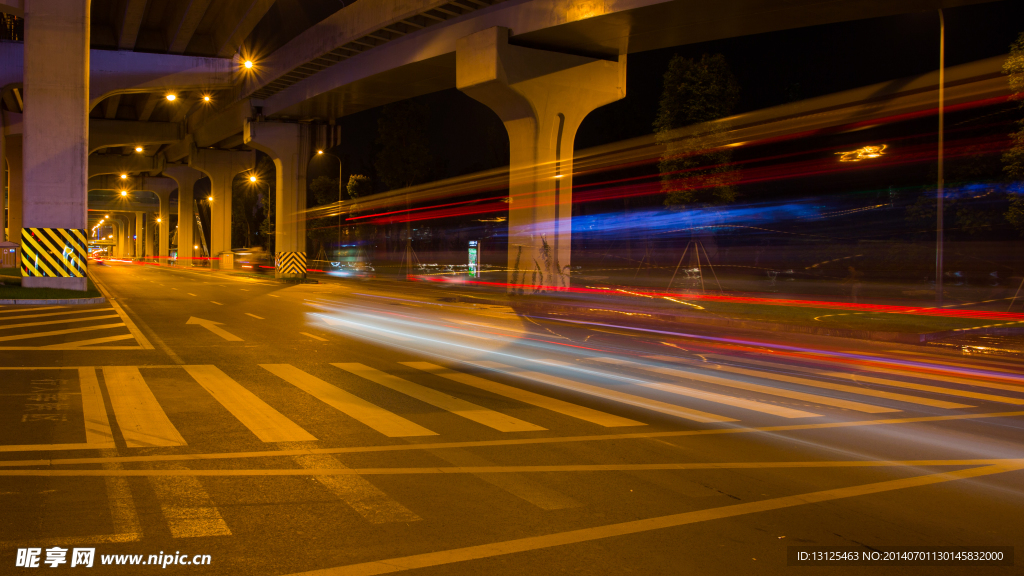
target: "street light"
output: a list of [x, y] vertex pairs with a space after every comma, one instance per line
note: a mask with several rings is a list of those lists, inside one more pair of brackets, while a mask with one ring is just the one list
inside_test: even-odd
[[207, 200], [209, 201], [213, 201], [213, 196], [211, 195], [212, 196], [208, 196]]
[[[339, 177], [338, 200], [339, 204], [338, 223], [338, 248], [340, 252], [341, 242], [341, 229], [342, 219], [341, 215], [340, 204], [342, 201], [342, 191], [344, 186], [343, 175], [343, 163], [341, 158], [334, 154], [327, 152], [327, 154], [336, 158], [339, 162]], [[325, 154], [324, 150], [321, 149], [317, 151], [318, 156]]]
[[176, 100], [177, 96], [174, 94], [167, 94], [166, 97], [167, 100], [172, 102]]
[[135, 151], [140, 153], [143, 152], [143, 147], [139, 146], [138, 145], [135, 149]]
[[246, 60], [244, 63], [244, 67], [247, 69], [249, 69], [253, 68], [254, 65], [252, 61], [250, 60]]
[[122, 197], [126, 197], [128, 193], [126, 190], [121, 190], [120, 193]]
[[128, 178], [128, 176], [126, 173], [122, 173], [121, 175], [120, 173], [120, 178], [123, 180]]
[[257, 182], [257, 177], [254, 175], [253, 175], [249, 177], [250, 182], [254, 183]]
[[161, 218], [157, 218], [156, 221], [157, 223], [161, 223], [162, 221], [162, 219]]
[[203, 101], [205, 102], [209, 102], [211, 101], [211, 97], [208, 95], [204, 95], [203, 97]]

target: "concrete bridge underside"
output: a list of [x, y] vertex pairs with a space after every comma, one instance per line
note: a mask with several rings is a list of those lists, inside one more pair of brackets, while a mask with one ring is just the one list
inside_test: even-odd
[[[793, 28], [978, 3], [985, 0], [856, 0], [823, 4], [817, 0], [606, 0], [598, 3], [563, 0], [364, 0], [349, 5], [306, 28], [269, 54], [247, 55], [247, 38], [275, 2], [271, 0], [231, 0], [212, 13], [210, 3], [183, 3], [161, 21], [146, 0], [119, 2], [119, 17], [96, 29], [96, 7], [110, 2], [73, 0], [0, 0], [0, 9], [25, 17], [25, 43], [0, 43], [0, 118], [4, 134], [30, 134], [19, 147], [0, 137], [0, 156], [18, 164], [22, 227], [81, 231], [86, 225], [88, 178], [120, 171], [131, 176], [165, 174], [183, 191], [178, 211], [191, 206], [191, 187], [202, 174], [211, 179], [220, 212], [211, 230], [217, 251], [230, 254], [230, 181], [252, 167], [252, 147], [270, 153], [278, 170], [278, 249], [290, 259], [305, 258], [301, 212], [305, 204], [305, 166], [315, 152], [306, 144], [317, 135], [306, 123], [332, 123], [337, 117], [454, 86], [490, 107], [504, 121], [511, 143], [510, 282], [532, 290], [566, 286], [563, 270], [569, 266], [571, 183], [574, 130], [590, 110], [624, 96], [627, 55], [651, 49]], [[32, 276], [24, 284], [84, 289], [85, 281], [71, 272], [62, 276]], [[241, 65], [249, 57], [258, 60], [251, 70]], [[159, 21], [156, 32], [142, 23]]]

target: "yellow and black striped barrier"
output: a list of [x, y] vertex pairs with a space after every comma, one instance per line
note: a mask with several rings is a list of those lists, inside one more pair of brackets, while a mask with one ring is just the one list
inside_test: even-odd
[[44, 228], [22, 228], [22, 241], [21, 268], [23, 277], [85, 277], [88, 251], [85, 230], [79, 229]]
[[306, 271], [306, 256], [305, 252], [278, 252], [276, 255], [276, 269], [279, 274], [294, 274], [305, 275]]

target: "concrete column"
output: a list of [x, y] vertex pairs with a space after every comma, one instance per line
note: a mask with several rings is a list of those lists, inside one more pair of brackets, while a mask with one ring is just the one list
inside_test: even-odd
[[508, 291], [519, 293], [568, 288], [571, 253], [572, 171], [574, 140], [578, 127], [590, 111], [624, 97], [626, 62], [623, 54], [617, 62], [509, 45], [507, 28], [494, 27], [457, 40], [456, 51], [457, 88], [490, 108], [503, 120], [510, 140], [510, 185], [508, 253]]
[[157, 235], [158, 239], [154, 245], [158, 247], [154, 253], [155, 260], [162, 264], [168, 264], [170, 229], [170, 215], [169, 211], [170, 197], [171, 191], [161, 191], [157, 193], [160, 203], [159, 212], [157, 216]]
[[144, 256], [145, 237], [143, 213], [141, 212], [135, 212], [135, 258], [140, 259]]
[[178, 227], [177, 232], [178, 242], [177, 255], [178, 259], [176, 263], [179, 266], [192, 266], [194, 254], [193, 246], [194, 242], [193, 234], [194, 224], [194, 208], [193, 195], [195, 182], [203, 177], [202, 173], [185, 165], [169, 164], [164, 167], [163, 173], [176, 181], [178, 188]]
[[[33, 263], [30, 267], [23, 264], [24, 286], [87, 290], [85, 263], [87, 214], [88, 120], [89, 104], [90, 0], [33, 0], [25, 5], [24, 85], [26, 94], [24, 116], [24, 146], [23, 157], [25, 194], [23, 208], [25, 228], [43, 229], [35, 236], [23, 233], [23, 263]], [[30, 259], [27, 248], [37, 255]], [[50, 243], [42, 242], [44, 236]]]
[[127, 256], [127, 228], [126, 223], [121, 216], [117, 216], [117, 231], [115, 234], [118, 244], [117, 245], [117, 258], [123, 258]]
[[243, 138], [245, 143], [268, 154], [274, 160], [276, 171], [276, 202], [275, 245], [276, 277], [281, 278], [304, 278], [306, 274], [306, 239], [305, 220], [301, 213], [306, 209], [306, 168], [313, 154], [305, 125], [261, 122], [255, 123], [246, 121]]
[[189, 162], [190, 167], [200, 170], [210, 178], [211, 184], [211, 256], [217, 257], [212, 268], [233, 269], [233, 256], [231, 244], [232, 229], [231, 224], [232, 200], [232, 182], [239, 173], [253, 170], [255, 163], [255, 153], [251, 151], [246, 152], [203, 149], [191, 151]]
[[6, 142], [5, 151], [8, 174], [8, 203], [7, 240], [16, 243], [21, 243], [21, 235], [23, 211], [23, 182], [22, 159], [22, 135], [18, 134], [5, 137]]

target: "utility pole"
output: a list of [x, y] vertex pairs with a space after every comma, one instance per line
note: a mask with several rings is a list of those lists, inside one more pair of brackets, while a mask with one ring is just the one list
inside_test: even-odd
[[944, 235], [944, 215], [943, 211], [944, 189], [944, 57], [945, 32], [944, 17], [941, 7], [938, 11], [940, 28], [939, 66], [938, 103], [938, 136], [937, 169], [938, 173], [937, 186], [937, 218], [936, 251], [936, 303], [940, 308], [943, 304], [943, 281], [944, 271], [943, 267]]

